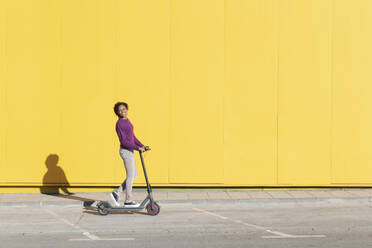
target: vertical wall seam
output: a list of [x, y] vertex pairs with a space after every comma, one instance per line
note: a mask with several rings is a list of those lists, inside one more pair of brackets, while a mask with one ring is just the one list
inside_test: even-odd
[[8, 121], [8, 94], [7, 96], [8, 88], [8, 80], [7, 75], [8, 77], [7, 66], [7, 46], [8, 32], [7, 34], [8, 28], [8, 18], [6, 10], [7, 10], [7, 1], [2, 1], [3, 5], [4, 8], [2, 8], [4, 12], [3, 14], [4, 22], [4, 36], [3, 41], [4, 63], [3, 67], [4, 75], [3, 73], [4, 80], [3, 89], [4, 89], [3, 93], [4, 99], [3, 101], [4, 105], [4, 112], [3, 114], [5, 117], [2, 124], [3, 126], [4, 136], [3, 145], [4, 143], [4, 148], [2, 149], [3, 153], [3, 160], [4, 164], [3, 165], [2, 171], [6, 176], [7, 160], [7, 146], [8, 134], [7, 130], [8, 126], [7, 119]]
[[276, 155], [275, 153], [276, 159], [276, 183], [278, 186], [279, 182], [279, 3], [276, 1], [273, 2], [275, 3], [274, 8], [275, 15], [274, 22], [274, 30], [276, 39], [275, 54], [276, 61], [275, 68], [275, 90], [276, 102], [275, 100], [276, 107], [275, 111], [276, 125], [276, 140], [275, 149]]
[[[60, 134], [63, 134], [63, 112], [61, 106], [62, 106], [63, 92], [63, 41], [63, 9], [60, 4], [63, 4], [59, 1], [57, 1], [57, 3], [59, 14], [59, 91], [58, 95], [59, 99], [58, 98], [59, 118], [59, 126]], [[62, 147], [59, 148], [62, 150]]]
[[226, 180], [225, 179], [225, 163], [226, 159], [225, 150], [225, 103], [225, 86], [227, 79], [226, 73], [227, 69], [226, 70], [227, 65], [226, 60], [226, 55], [227, 51], [226, 46], [226, 15], [227, 17], [226, 10], [226, 0], [224, 0], [223, 5], [223, 24], [224, 22], [223, 31], [224, 35], [223, 46], [223, 67], [224, 69], [223, 74], [224, 74], [221, 88], [222, 92], [221, 97], [222, 95], [222, 152], [223, 156], [222, 163], [222, 181], [225, 185]]
[[[120, 99], [117, 98], [118, 86], [118, 55], [119, 51], [118, 42], [118, 35], [119, 17], [120, 11], [119, 7], [118, 0], [114, 1], [115, 12], [114, 15], [114, 52], [115, 50], [113, 57], [114, 55], [114, 73], [114, 85], [113, 89], [114, 93], [112, 96], [113, 98], [113, 102], [115, 102]], [[116, 176], [121, 174], [117, 171], [120, 169], [116, 166], [115, 165], [115, 173], [114, 180], [118, 180], [118, 176]], [[116, 135], [115, 129], [114, 131], [113, 129], [114, 135]]]
[[[101, 69], [102, 69], [102, 51], [99, 45], [100, 44], [99, 39], [101, 35], [102, 38], [102, 32], [101, 34], [102, 26], [99, 24], [102, 24], [102, 8], [100, 8], [99, 3], [100, 2], [95, 2], [96, 7], [95, 8], [95, 24], [96, 22], [95, 31], [95, 54], [96, 58], [95, 58], [97, 62], [95, 64], [95, 79], [96, 85], [100, 84], [100, 86], [102, 81], [101, 79], [102, 73]], [[102, 91], [104, 91], [103, 88]]]
[[330, 152], [330, 177], [331, 181], [330, 183], [331, 185], [334, 181], [333, 169], [334, 165], [333, 156], [333, 127], [334, 119], [333, 121], [334, 105], [333, 106], [334, 102], [333, 100], [334, 96], [333, 71], [333, 5], [333, 0], [329, 0], [329, 56], [328, 60], [329, 64], [329, 72], [330, 94]]
[[[4, 5], [3, 7], [4, 3], [3, 0], [0, 0], [0, 110], [0, 135], [1, 133], [0, 140], [0, 176], [2, 173], [2, 169], [4, 165], [5, 164], [2, 164], [4, 157], [4, 150], [5, 144], [4, 139], [5, 133], [4, 122], [5, 118], [3, 118], [5, 110], [5, 106], [4, 101], [5, 94], [3, 88], [4, 88], [5, 80], [1, 81], [3, 79], [5, 72], [5, 59], [4, 36], [1, 36], [1, 34], [3, 34], [5, 28], [3, 19], [5, 15], [5, 10], [3, 13]], [[3, 111], [4, 108], [4, 113]]]
[[168, 63], [169, 69], [168, 67], [169, 73], [168, 77], [169, 83], [169, 118], [168, 122], [169, 120], [168, 147], [168, 151], [170, 151], [168, 154], [168, 168], [167, 183], [171, 183], [170, 177], [172, 158], [171, 160], [173, 149], [171, 149], [172, 133], [172, 103], [173, 86], [172, 77], [172, 38], [171, 40], [172, 32], [172, 0], [169, 0], [168, 7], [169, 7], [168, 12], [169, 12], [168, 21], [168, 26], [169, 52]]
[[115, 54], [115, 58], [114, 56], [115, 61], [114, 74], [114, 78], [115, 82], [114, 83], [115, 99], [117, 99], [118, 85], [118, 48], [119, 50], [118, 43], [118, 33], [119, 17], [120, 11], [119, 7], [118, 0], [116, 0], [115, 3], [116, 8], [115, 23], [115, 28], [114, 30], [115, 34], [114, 38], [115, 50], [117, 51]]

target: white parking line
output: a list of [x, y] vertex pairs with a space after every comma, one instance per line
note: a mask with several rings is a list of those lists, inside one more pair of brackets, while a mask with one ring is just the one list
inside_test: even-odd
[[72, 227], [80, 232], [85, 236], [89, 238], [87, 239], [69, 239], [69, 241], [107, 241], [126, 240], [134, 240], [134, 238], [101, 238], [93, 234], [77, 225], [76, 225], [61, 217], [59, 215], [52, 211], [48, 209], [44, 208], [45, 211], [57, 219], [66, 224]]
[[91, 240], [99, 240], [101, 239], [97, 236], [88, 232], [88, 231], [81, 228], [77, 225], [76, 225], [61, 217], [59, 215], [52, 211], [48, 209], [44, 208], [45, 211], [56, 218], [57, 219], [66, 224], [81, 232], [82, 232], [82, 234], [86, 236]]
[[260, 236], [263, 238], [316, 238], [327, 237], [324, 235], [289, 235], [285, 236]]
[[[120, 241], [124, 240], [126, 241], [130, 240], [134, 240], [134, 238], [102, 238], [98, 240], [101, 241]], [[69, 241], [92, 241], [92, 239], [69, 239]]]
[[218, 214], [205, 210], [197, 208], [193, 208], [193, 210], [194, 210], [210, 215], [220, 218], [220, 219], [229, 220], [236, 223], [243, 224], [243, 225], [255, 228], [269, 233], [274, 234], [275, 235], [269, 236], [261, 236], [261, 238], [314, 238], [327, 237], [324, 235], [293, 235], [277, 231], [274, 231], [267, 229], [264, 227], [253, 224], [247, 223], [240, 220], [235, 220]]
[[265, 230], [270, 233], [275, 234], [275, 236], [260, 236], [263, 238], [313, 238], [318, 237], [316, 238], [323, 237], [327, 237], [324, 235], [295, 235], [287, 234], [280, 232], [277, 231]]
[[204, 210], [197, 208], [193, 208], [193, 209], [198, 211], [203, 212], [210, 215], [223, 219], [228, 219], [228, 218], [214, 213]]

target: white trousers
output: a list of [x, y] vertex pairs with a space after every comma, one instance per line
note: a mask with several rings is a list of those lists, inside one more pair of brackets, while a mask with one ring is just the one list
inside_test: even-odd
[[126, 201], [132, 201], [132, 188], [133, 182], [137, 176], [137, 172], [134, 155], [134, 152], [123, 148], [121, 146], [120, 151], [120, 155], [123, 160], [126, 172], [126, 178], [122, 184], [117, 190], [118, 193], [125, 192], [126, 194]]

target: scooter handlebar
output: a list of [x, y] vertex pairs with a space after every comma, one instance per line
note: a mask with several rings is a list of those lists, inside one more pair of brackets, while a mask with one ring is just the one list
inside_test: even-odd
[[139, 150], [140, 154], [141, 153], [151, 150], [150, 147], [146, 146], [143, 148], [145, 148], [144, 151]]

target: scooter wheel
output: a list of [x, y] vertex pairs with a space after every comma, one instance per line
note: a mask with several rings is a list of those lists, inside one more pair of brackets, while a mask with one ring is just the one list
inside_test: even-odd
[[107, 207], [106, 204], [102, 203], [101, 203], [97, 205], [97, 209], [99, 213], [99, 214], [103, 216], [108, 215], [109, 212]]
[[155, 215], [159, 214], [160, 210], [160, 206], [155, 202], [147, 204], [146, 209], [149, 215], [155, 216]]

